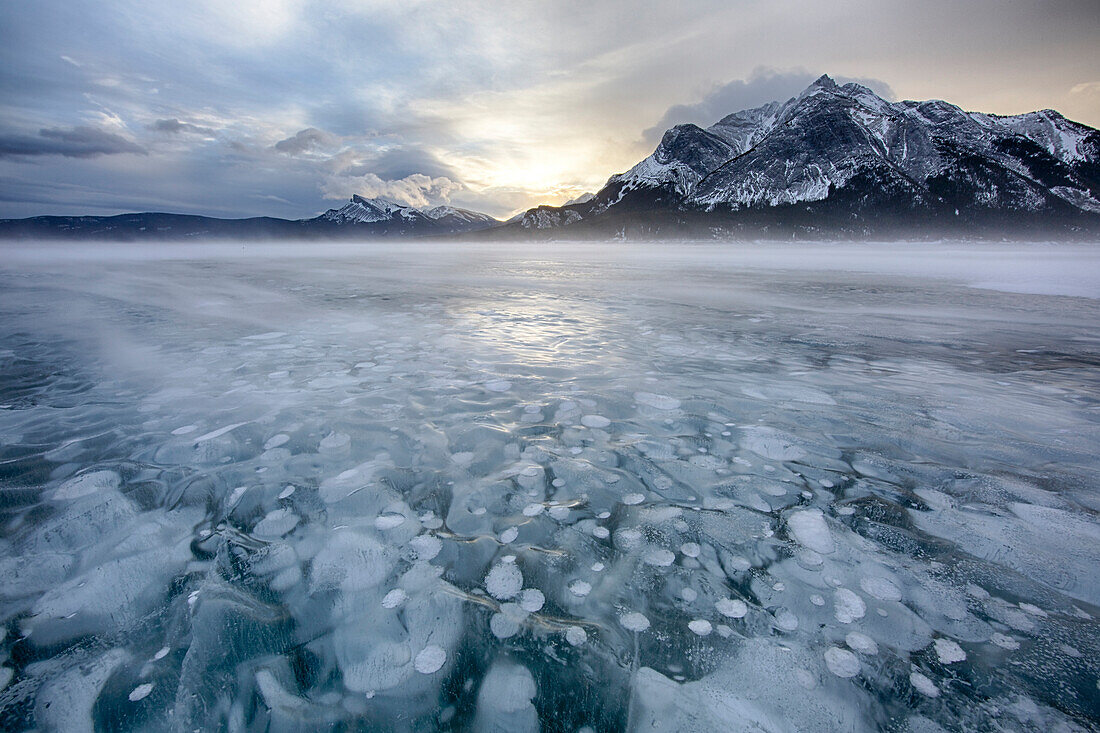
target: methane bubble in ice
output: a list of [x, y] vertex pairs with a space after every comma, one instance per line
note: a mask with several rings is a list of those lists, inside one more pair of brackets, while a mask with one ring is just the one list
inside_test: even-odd
[[712, 631], [712, 626], [710, 622], [704, 619], [694, 619], [688, 623], [688, 628], [695, 634], [699, 636], [708, 636]]
[[715, 603], [716, 610], [721, 614], [729, 618], [743, 618], [747, 613], [749, 609], [746, 603], [738, 599], [722, 598]]
[[650, 622], [648, 618], [642, 614], [637, 612], [629, 612], [619, 616], [619, 621], [622, 626], [629, 631], [640, 632], [644, 631], [649, 628]]
[[912, 686], [916, 691], [925, 696], [934, 698], [940, 696], [940, 690], [931, 679], [920, 672], [913, 670], [910, 674], [909, 679]]
[[583, 415], [580, 422], [587, 427], [600, 429], [608, 427], [611, 423], [609, 419], [603, 416], [594, 414]]
[[140, 701], [149, 695], [154, 688], [154, 684], [150, 683], [146, 683], [139, 685], [128, 694], [128, 699], [132, 702]]
[[846, 678], [853, 677], [859, 673], [860, 669], [860, 664], [858, 658], [850, 651], [835, 646], [829, 648], [824, 655], [826, 664], [830, 672], [839, 677]]
[[814, 509], [796, 511], [790, 515], [787, 521], [788, 526], [796, 541], [811, 550], [824, 555], [832, 553], [835, 549], [835, 544], [828, 526], [820, 510]]
[[518, 594], [522, 588], [523, 580], [522, 573], [515, 563], [502, 561], [491, 568], [484, 581], [486, 590], [494, 597], [502, 600], [511, 598]]
[[960, 662], [966, 660], [966, 652], [960, 647], [958, 643], [950, 639], [942, 638], [937, 638], [934, 642], [934, 646], [937, 657], [941, 663], [946, 664]]
[[446, 651], [441, 647], [433, 645], [429, 645], [422, 649], [415, 657], [414, 664], [416, 671], [422, 674], [431, 674], [441, 669], [446, 661], [447, 655]]
[[584, 644], [587, 640], [587, 634], [584, 629], [578, 626], [568, 626], [565, 631], [565, 637], [568, 643], [573, 646], [578, 646]]

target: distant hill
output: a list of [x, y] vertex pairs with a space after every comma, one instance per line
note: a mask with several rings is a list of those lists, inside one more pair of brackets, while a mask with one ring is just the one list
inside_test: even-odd
[[268, 217], [232, 219], [161, 213], [140, 213], [111, 216], [47, 216], [19, 219], [0, 220], [0, 238], [144, 240], [199, 239], [231, 238], [236, 239], [307, 238], [371, 238], [401, 236], [453, 235], [487, 228], [501, 223], [486, 214], [447, 206], [421, 210], [384, 199], [354, 196], [343, 206], [311, 219], [289, 220]]

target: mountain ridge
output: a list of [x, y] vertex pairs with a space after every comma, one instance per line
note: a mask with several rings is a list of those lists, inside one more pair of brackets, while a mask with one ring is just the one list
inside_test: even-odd
[[942, 100], [889, 102], [856, 82], [839, 86], [826, 74], [785, 103], [775, 102], [732, 113], [705, 129], [693, 124], [677, 125], [666, 131], [654, 152], [624, 173], [614, 174], [588, 204], [532, 208], [510, 224], [530, 231], [559, 230], [563, 233], [646, 237], [691, 236], [872, 236], [907, 229], [929, 234], [936, 230], [988, 235], [1000, 227], [1067, 235], [1100, 231], [1100, 132], [1049, 110], [1006, 116], [966, 111]]
[[150, 212], [104, 216], [48, 216], [0, 220], [0, 237], [19, 239], [41, 238], [58, 239], [122, 239], [126, 240], [200, 238], [378, 238], [404, 236], [443, 236], [483, 230], [501, 223], [484, 213], [448, 206], [438, 206], [423, 210], [383, 198], [368, 198], [355, 194], [342, 207], [330, 209], [316, 217], [294, 220], [266, 217], [231, 219], [193, 215]]

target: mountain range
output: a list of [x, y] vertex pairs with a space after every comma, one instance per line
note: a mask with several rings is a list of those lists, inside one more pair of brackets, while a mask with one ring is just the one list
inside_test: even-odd
[[45, 217], [0, 221], [0, 236], [134, 238], [315, 236], [320, 237], [449, 236], [473, 233], [486, 238], [770, 238], [942, 236], [1085, 237], [1100, 234], [1100, 132], [1048, 110], [1010, 116], [968, 112], [941, 100], [889, 102], [858, 83], [839, 85], [824, 75], [793, 99], [732, 113], [706, 129], [687, 123], [667, 130], [654, 152], [627, 172], [611, 176], [602, 189], [560, 206], [538, 206], [501, 223], [485, 214], [444, 206], [422, 210], [383, 200], [354, 196], [347, 204], [312, 219], [292, 221], [267, 218], [231, 220], [163, 214], [134, 214], [111, 217]]
[[310, 219], [290, 220], [267, 217], [232, 219], [161, 213], [140, 213], [111, 216], [45, 216], [20, 219], [0, 220], [0, 237], [15, 238], [111, 239], [116, 240], [206, 238], [353, 238], [366, 239], [397, 236], [442, 236], [482, 230], [502, 223], [486, 214], [449, 206], [439, 206], [423, 210], [380, 198], [370, 198], [354, 195], [345, 205]]

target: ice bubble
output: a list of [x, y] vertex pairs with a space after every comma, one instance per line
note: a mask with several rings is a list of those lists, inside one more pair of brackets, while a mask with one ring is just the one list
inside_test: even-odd
[[819, 607], [825, 605], [825, 601], [824, 597], [818, 594], [812, 594], [809, 598], [810, 602], [814, 605]]
[[607, 527], [597, 526], [592, 529], [592, 535], [597, 538], [601, 539], [605, 539], [609, 537], [610, 533]]
[[1020, 643], [1012, 637], [998, 632], [994, 632], [991, 637], [992, 643], [1007, 650], [1016, 650], [1020, 648]]
[[560, 506], [553, 506], [548, 509], [548, 514], [554, 519], [560, 521], [565, 520], [569, 515], [570, 511], [568, 507]]
[[148, 696], [154, 688], [154, 684], [150, 683], [145, 683], [136, 687], [129, 693], [128, 698], [131, 702], [136, 702], [141, 700]]
[[699, 544], [691, 542], [681, 544], [681, 553], [687, 557], [694, 558], [698, 558], [701, 552], [701, 548]]
[[595, 516], [600, 519], [606, 519], [610, 518], [611, 514], [609, 511], [602, 511]]
[[665, 548], [652, 548], [647, 551], [643, 557], [643, 561], [649, 565], [659, 567], [666, 567], [672, 565], [675, 559], [675, 554]]
[[348, 448], [350, 444], [350, 436], [347, 434], [333, 432], [321, 440], [319, 444], [319, 451], [323, 453], [334, 453], [341, 452]]
[[287, 485], [278, 495], [277, 499], [285, 499], [290, 497], [295, 491], [295, 487], [291, 485]]
[[491, 568], [485, 579], [485, 586], [489, 593], [496, 598], [502, 600], [514, 597], [522, 589], [523, 579], [520, 569], [512, 562], [502, 562]]
[[592, 588], [591, 584], [582, 580], [576, 580], [569, 585], [570, 592], [579, 597], [585, 597], [591, 592]]
[[408, 599], [408, 594], [402, 589], [398, 588], [391, 591], [385, 595], [381, 602], [382, 607], [389, 609], [396, 608], [404, 604]]
[[875, 655], [879, 652], [877, 644], [871, 637], [856, 631], [848, 633], [845, 638], [847, 645], [852, 649], [860, 653], [868, 655]]
[[730, 627], [724, 624], [715, 624], [715, 630], [721, 638], [728, 638], [732, 636], [734, 632]]
[[433, 535], [429, 534], [422, 534], [415, 537], [409, 541], [409, 545], [416, 554], [417, 559], [421, 560], [428, 561], [436, 557], [442, 549], [442, 541]]
[[497, 660], [491, 667], [482, 682], [477, 696], [476, 713], [471, 730], [501, 733], [537, 733], [540, 729], [538, 712], [531, 701], [539, 694], [533, 675], [523, 666], [509, 661]]
[[695, 634], [699, 636], [708, 636], [712, 631], [712, 626], [710, 622], [704, 619], [694, 619], [688, 623], [688, 628]]
[[159, 660], [163, 658], [169, 654], [171, 650], [168, 646], [163, 647], [156, 652], [153, 657], [154, 660]]
[[966, 660], [966, 654], [959, 644], [950, 639], [942, 638], [937, 638], [934, 642], [935, 651], [940, 662], [944, 664], [949, 664]]
[[390, 512], [382, 514], [375, 518], [374, 523], [375, 528], [382, 531], [396, 528], [407, 522], [407, 517], [402, 514], [394, 512]]
[[646, 392], [635, 392], [633, 396], [636, 402], [660, 410], [675, 410], [681, 406], [681, 401], [670, 396]]
[[200, 443], [208, 440], [212, 440], [228, 433], [246, 424], [245, 422], [240, 422], [238, 423], [232, 424], [207, 433], [194, 439], [194, 443]]
[[836, 646], [829, 648], [824, 654], [826, 665], [830, 671], [835, 675], [842, 678], [848, 678], [853, 677], [859, 673], [860, 669], [860, 664], [858, 659], [854, 653]]
[[270, 512], [256, 524], [253, 530], [253, 534], [259, 537], [278, 537], [288, 534], [299, 524], [299, 517], [288, 509], [277, 509]]
[[690, 603], [694, 602], [697, 599], [698, 595], [697, 591], [689, 587], [686, 587], [681, 590], [680, 596], [685, 602]]
[[650, 627], [650, 621], [646, 616], [638, 612], [629, 612], [619, 616], [619, 621], [622, 626], [629, 631], [640, 632], [644, 631]]
[[519, 595], [519, 604], [522, 609], [530, 613], [535, 613], [542, 609], [545, 603], [545, 597], [541, 590], [535, 589], [523, 589]]
[[524, 507], [522, 511], [523, 515], [529, 517], [533, 517], [542, 513], [545, 508], [543, 504], [539, 503], [531, 503]]
[[641, 504], [645, 499], [644, 494], [638, 493], [630, 493], [623, 496], [620, 500], [624, 505], [634, 505]]
[[534, 477], [538, 476], [541, 472], [540, 466], [534, 465], [528, 465], [519, 471], [519, 475], [526, 477]]
[[509, 391], [512, 387], [512, 382], [505, 380], [495, 381], [489, 382], [484, 385], [487, 390], [494, 392], [504, 392]]
[[775, 613], [775, 623], [777, 627], [786, 631], [792, 631], [796, 630], [799, 624], [797, 616], [787, 608], [779, 608]]
[[643, 538], [642, 532], [634, 528], [623, 528], [615, 532], [615, 541], [623, 550], [628, 551], [634, 550], [641, 545]]
[[573, 646], [578, 646], [585, 643], [587, 640], [587, 634], [585, 630], [578, 626], [568, 626], [565, 631], [565, 637], [568, 643]]
[[721, 614], [729, 618], [743, 618], [748, 612], [748, 607], [746, 603], [738, 599], [722, 598], [715, 603], [716, 610]]
[[866, 612], [866, 605], [862, 598], [847, 588], [836, 588], [834, 595], [834, 614], [837, 620], [841, 623], [847, 624], [863, 617]]
[[497, 613], [490, 617], [490, 631], [497, 639], [506, 639], [516, 635], [520, 629], [520, 625], [516, 621], [502, 613]]
[[795, 511], [787, 518], [787, 524], [796, 541], [806, 547], [820, 554], [829, 554], [835, 551], [835, 544], [830, 531], [821, 510], [813, 509]]
[[416, 671], [422, 674], [431, 674], [442, 668], [447, 658], [447, 653], [443, 648], [433, 645], [429, 645], [422, 649], [416, 656], [414, 662], [414, 667]]
[[263, 450], [270, 450], [282, 446], [290, 440], [290, 436], [282, 433], [273, 436], [266, 441], [263, 446]]
[[601, 429], [610, 426], [611, 422], [609, 419], [600, 415], [590, 414], [582, 416], [581, 421], [582, 425], [591, 428]]
[[519, 531], [517, 527], [509, 527], [499, 534], [499, 541], [504, 544], [508, 544], [514, 541], [518, 538]]
[[902, 597], [901, 591], [894, 583], [887, 579], [879, 577], [865, 577], [860, 579], [860, 587], [868, 594], [877, 599], [885, 601], [900, 601]]
[[605, 567], [604, 563], [600, 562], [596, 562], [592, 564], [591, 569], [595, 572], [601, 572]]
[[920, 693], [928, 697], [939, 697], [940, 691], [933, 681], [923, 674], [917, 671], [912, 671], [909, 678], [912, 687]]
[[198, 426], [193, 424], [182, 426], [171, 431], [171, 434], [176, 436], [185, 435], [192, 433], [198, 430]]

